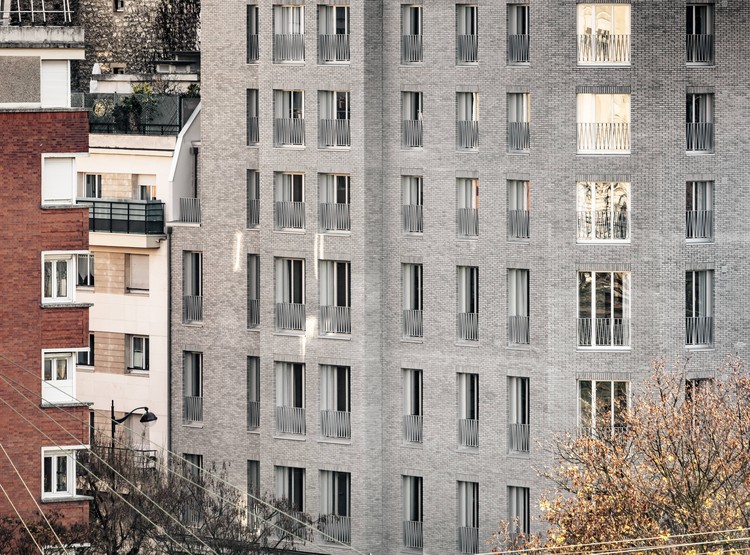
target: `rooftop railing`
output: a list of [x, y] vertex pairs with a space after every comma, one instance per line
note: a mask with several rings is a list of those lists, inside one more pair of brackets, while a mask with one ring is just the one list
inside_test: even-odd
[[131, 234], [164, 235], [164, 203], [157, 201], [120, 200], [114, 201], [79, 199], [76, 204], [89, 207], [89, 231], [94, 232], [126, 233]]
[[72, 24], [73, 11], [71, 7], [71, 0], [0, 0], [0, 26], [7, 25], [29, 25], [34, 26], [39, 25], [60, 26]]

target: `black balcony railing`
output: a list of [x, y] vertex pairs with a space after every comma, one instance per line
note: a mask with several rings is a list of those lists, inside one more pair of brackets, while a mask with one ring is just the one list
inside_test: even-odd
[[115, 201], [89, 200], [78, 200], [77, 204], [89, 207], [89, 231], [94, 232], [126, 233], [133, 234], [158, 235], [164, 234], [164, 202], [154, 201], [119, 200]]

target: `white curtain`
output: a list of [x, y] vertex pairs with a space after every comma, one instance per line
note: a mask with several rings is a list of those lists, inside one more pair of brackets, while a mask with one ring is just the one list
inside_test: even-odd
[[402, 264], [402, 271], [403, 305], [403, 310], [422, 310], [422, 264]]
[[478, 419], [478, 374], [458, 373], [458, 407], [460, 419]]
[[348, 6], [321, 6], [319, 8], [319, 34], [322, 35], [348, 34], [349, 30], [349, 10]]
[[713, 292], [713, 271], [689, 271], [687, 274], [687, 310], [686, 312], [688, 317], [708, 317], [712, 316]]
[[406, 415], [422, 415], [422, 371], [414, 369], [406, 369], [403, 375], [403, 402], [404, 410]]
[[320, 306], [330, 306], [335, 304], [335, 296], [336, 280], [334, 262], [332, 261], [320, 261], [319, 264], [320, 301]]
[[478, 9], [476, 6], [465, 6], [457, 5], [457, 35], [476, 35], [478, 27], [478, 19], [477, 21]]
[[514, 180], [508, 180], [508, 210], [529, 210], [529, 205], [530, 189], [528, 181]]
[[508, 31], [509, 35], [525, 35], [529, 34], [529, 7], [524, 5], [508, 5], [509, 12]]
[[478, 93], [472, 92], [461, 92], [457, 94], [457, 121], [479, 121], [478, 104]]
[[530, 95], [527, 93], [510, 93], [508, 96], [508, 122], [530, 122]]
[[514, 424], [529, 424], [529, 393], [528, 388], [529, 381], [527, 378], [515, 377], [509, 377], [508, 400], [508, 422]]
[[293, 90], [274, 90], [274, 117], [278, 119], [285, 119], [304, 118], [303, 91]]
[[285, 406], [290, 407], [294, 406], [295, 380], [295, 369], [293, 363], [279, 362], [276, 365], [276, 405], [281, 407]]
[[470, 208], [475, 209], [479, 208], [479, 179], [461, 178], [457, 178], [457, 208]]
[[185, 295], [196, 296], [202, 295], [202, 253], [192, 252], [187, 252], [184, 256], [184, 278], [183, 289]]
[[183, 362], [183, 384], [185, 396], [202, 397], [202, 357], [201, 353], [189, 352], [185, 352]]
[[132, 289], [149, 290], [149, 255], [135, 255], [131, 254], [127, 255], [128, 265], [128, 288]]
[[509, 316], [521, 316], [525, 317], [529, 316], [529, 271], [524, 269], [508, 269], [508, 312]]
[[712, 190], [713, 182], [707, 181], [695, 181], [687, 183], [687, 199], [686, 204], [687, 210], [713, 210], [713, 195]]
[[258, 357], [247, 357], [247, 397], [248, 401], [256, 402], [260, 401], [260, 365]]
[[402, 8], [402, 35], [422, 35], [422, 6], [414, 6], [404, 5]]
[[335, 514], [335, 481], [334, 472], [330, 471], [320, 471], [320, 514], [322, 515]]
[[304, 174], [282, 173], [274, 173], [275, 183], [275, 200], [280, 202], [285, 201], [304, 202]]
[[304, 34], [304, 6], [274, 6], [274, 34], [280, 35], [299, 34]]
[[529, 532], [529, 488], [510, 486], [508, 488], [508, 517], [510, 521], [518, 517], [518, 531]]
[[350, 176], [346, 175], [324, 174], [319, 174], [320, 203], [332, 203], [349, 204], [349, 192]]
[[336, 119], [336, 93], [333, 91], [320, 91], [319, 102], [319, 118], [322, 120], [327, 120]]
[[422, 178], [415, 176], [404, 176], [402, 179], [402, 201], [403, 205], [413, 205], [422, 206], [423, 202], [422, 185]]
[[479, 527], [479, 513], [478, 515], [479, 503], [478, 494], [479, 484], [475, 482], [470, 482], [458, 481], [458, 488], [459, 520], [459, 526], [477, 528]]
[[406, 121], [413, 120], [422, 120], [422, 92], [404, 92], [402, 98], [402, 119]]
[[422, 478], [415, 476], [403, 476], [402, 480], [403, 496], [404, 505], [403, 510], [404, 520], [420, 522], [423, 520], [422, 501], [423, 501], [422, 484]]
[[478, 297], [479, 293], [478, 284], [478, 268], [461, 266], [457, 270], [458, 284], [458, 313], [478, 313]]

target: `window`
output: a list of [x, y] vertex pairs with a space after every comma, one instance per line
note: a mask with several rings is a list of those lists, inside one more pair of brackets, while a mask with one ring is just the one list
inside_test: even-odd
[[476, 149], [479, 145], [479, 110], [478, 106], [479, 98], [479, 94], [475, 92], [459, 92], [457, 95], [457, 148], [462, 149]]
[[507, 95], [508, 113], [508, 136], [507, 143], [509, 152], [524, 152], [530, 150], [530, 94], [526, 93], [511, 93]]
[[320, 333], [325, 334], [351, 334], [351, 263], [347, 261], [319, 261], [320, 302]]
[[319, 144], [320, 148], [331, 147], [347, 147], [351, 146], [350, 129], [350, 93], [346, 91], [319, 91]]
[[323, 539], [329, 542], [339, 542], [347, 544], [351, 544], [351, 476], [349, 472], [326, 471], [320, 471], [320, 480], [321, 495], [320, 502], [320, 529], [325, 535]]
[[403, 333], [404, 337], [418, 338], [423, 337], [423, 264], [402, 264], [403, 315]]
[[714, 60], [714, 39], [713, 16], [713, 4], [687, 4], [686, 9], [686, 40], [687, 62], [689, 64], [711, 65]]
[[[180, 519], [189, 526], [196, 527], [202, 523], [204, 509], [198, 498], [192, 497], [180, 506]], [[203, 464], [203, 456], [199, 454], [183, 453], [182, 457], [183, 473], [186, 478], [200, 483], [204, 467]]]
[[247, 170], [247, 228], [250, 229], [257, 228], [259, 225], [260, 207], [259, 203], [260, 197], [260, 173], [256, 170]]
[[125, 254], [126, 264], [126, 290], [129, 292], [143, 292], [148, 293], [149, 289], [149, 259], [148, 255], [143, 255]]
[[156, 200], [156, 185], [138, 185], [138, 199], [145, 201], [152, 201]]
[[260, 424], [260, 361], [259, 357], [249, 356], [247, 358], [247, 426], [248, 430], [253, 430], [259, 428]]
[[404, 546], [408, 548], [422, 549], [423, 545], [423, 478], [418, 476], [408, 476], [402, 476], [402, 489], [404, 504]]
[[259, 97], [257, 89], [247, 89], [246, 94], [247, 138], [247, 145], [257, 145], [259, 141]]
[[508, 377], [508, 447], [510, 452], [517, 452], [528, 453], [530, 445], [530, 425], [529, 378], [515, 377]]
[[42, 404], [70, 403], [75, 397], [75, 357], [73, 352], [43, 352], [43, 369]]
[[[49, 59], [42, 59], [40, 63], [40, 73], [39, 90], [40, 106], [43, 108], [57, 107], [70, 108], [70, 61], [66, 59], [57, 60]], [[37, 14], [39, 14], [39, 6], [37, 5]], [[31, 9], [33, 18], [34, 8]], [[46, 19], [43, 14], [41, 19]], [[44, 15], [44, 7], [41, 11]], [[74, 181], [71, 185], [75, 185]], [[75, 192], [74, 188], [71, 192]]]
[[319, 174], [318, 179], [319, 183], [320, 213], [319, 218], [322, 232], [343, 231], [351, 230], [350, 211], [350, 176], [341, 174]]
[[305, 142], [304, 113], [304, 91], [298, 90], [274, 90], [274, 146], [303, 146]]
[[609, 435], [623, 429], [625, 425], [625, 418], [629, 403], [628, 382], [624, 381], [594, 380], [579, 380], [579, 424], [581, 433], [595, 435]]
[[479, 552], [479, 483], [475, 482], [460, 481], [457, 483], [458, 513], [459, 552], [463, 554], [471, 554]]
[[247, 258], [248, 284], [247, 299], [248, 299], [247, 312], [247, 327], [251, 329], [259, 327], [260, 321], [260, 256], [256, 254], [249, 254]]
[[42, 204], [75, 204], [76, 188], [75, 158], [71, 157], [57, 157], [47, 156], [42, 159]]
[[319, 64], [347, 62], [350, 60], [349, 39], [349, 6], [324, 6], [319, 6], [318, 37], [318, 46]]
[[66, 497], [71, 497], [76, 495], [76, 460], [75, 451], [65, 450], [57, 448], [44, 448], [42, 451], [42, 499], [48, 499]]
[[686, 272], [686, 345], [696, 347], [711, 347], [713, 343], [713, 270], [693, 270]]
[[689, 181], [686, 185], [686, 237], [689, 241], [698, 242], [709, 242], [713, 240], [713, 181]]
[[580, 271], [578, 275], [578, 347], [630, 347], [630, 272], [600, 272]]
[[478, 384], [479, 378], [478, 374], [468, 373], [458, 373], [457, 378], [458, 408], [458, 424], [459, 446], [466, 447], [478, 447], [479, 441], [479, 391]]
[[402, 207], [403, 231], [408, 234], [421, 234], [423, 231], [423, 178], [419, 176], [402, 176]]
[[306, 431], [305, 404], [305, 365], [300, 363], [276, 362], [276, 432], [280, 434], [298, 434], [305, 435]]
[[508, 4], [508, 37], [507, 54], [508, 64], [512, 65], [519, 64], [527, 64], [530, 60], [530, 31], [529, 6], [521, 4]]
[[686, 123], [687, 151], [692, 152], [700, 152], [711, 153], [714, 149], [714, 95], [711, 93], [688, 93], [686, 96]]
[[277, 258], [275, 262], [276, 278], [276, 327], [280, 330], [294, 330], [301, 331], [305, 329], [305, 290], [304, 259], [293, 259]]
[[182, 458], [183, 458], [187, 474], [189, 476], [192, 478], [197, 478], [202, 474], [204, 466], [203, 465], [203, 456], [199, 454], [183, 453]]
[[183, 391], [184, 395], [183, 416], [183, 423], [188, 425], [196, 423], [200, 424], [203, 420], [203, 354], [199, 352], [192, 352], [186, 351], [183, 355]]
[[94, 268], [94, 254], [79, 254], [77, 257], [77, 272], [78, 276], [77, 283], [77, 287], [94, 287], [95, 283]]
[[629, 212], [630, 183], [624, 182], [585, 182], [577, 182], [578, 241], [625, 241], [630, 239]]
[[186, 251], [183, 255], [183, 323], [201, 322], [203, 319], [202, 271], [202, 252], [190, 252]]
[[578, 64], [605, 64], [630, 65], [630, 5], [625, 3], [608, 4], [594, 3], [578, 4]]
[[305, 57], [304, 42], [304, 6], [273, 6], [274, 28], [274, 63], [291, 62], [304, 62]]
[[458, 336], [459, 340], [478, 341], [479, 337], [478, 329], [479, 323], [479, 267], [459, 266], [457, 269], [457, 284]]
[[577, 99], [578, 153], [615, 153], [626, 154], [630, 152], [630, 94], [618, 94], [578, 93]]
[[257, 63], [259, 59], [259, 10], [257, 5], [246, 5], [247, 31], [247, 63]]
[[260, 461], [256, 460], [247, 460], [247, 496], [248, 518], [248, 527], [253, 531], [259, 534], [261, 528], [265, 523], [259, 518], [258, 513], [261, 509], [257, 501], [261, 494], [260, 487]]
[[123, 12], [125, 8], [125, 0], [114, 0], [114, 11], [117, 12]]
[[421, 92], [402, 92], [402, 146], [410, 148], [421, 148], [423, 145], [423, 127], [422, 123], [423, 115], [423, 96]]
[[530, 239], [530, 182], [522, 180], [508, 180], [508, 239]]
[[84, 351], [79, 351], [77, 355], [77, 366], [84, 366], [93, 367], [95, 364], [95, 337], [93, 333], [89, 333], [89, 340], [88, 349]]
[[331, 438], [351, 438], [351, 406], [350, 381], [351, 371], [349, 366], [321, 365], [320, 371], [321, 436]]
[[520, 534], [530, 534], [530, 491], [528, 487], [508, 486], [508, 521], [511, 526], [511, 531], [512, 535], [516, 536]]
[[274, 466], [275, 482], [275, 498], [281, 500], [286, 500], [290, 505], [292, 510], [302, 512], [305, 510], [305, 494], [304, 490], [305, 484], [305, 470], [302, 468], [279, 466]]
[[403, 372], [403, 397], [404, 419], [404, 441], [411, 443], [422, 443], [423, 439], [423, 374], [422, 370], [414, 369], [405, 369]]
[[84, 174], [84, 197], [89, 198], [102, 198], [102, 175], [94, 174]]
[[73, 280], [68, 277], [75, 275], [75, 259], [73, 254], [49, 254], [43, 253], [43, 292], [42, 299], [44, 303], [67, 303], [74, 302], [75, 296]]
[[478, 62], [478, 7], [474, 5], [456, 5], [457, 41], [457, 64], [474, 64]]
[[402, 64], [419, 63], [423, 61], [422, 38], [422, 6], [402, 5], [401, 10], [402, 50]]
[[149, 337], [139, 336], [129, 336], [129, 355], [130, 363], [128, 366], [128, 370], [147, 371], [149, 370]]
[[525, 269], [509, 269], [508, 272], [508, 342], [512, 345], [522, 345], [530, 343], [530, 327], [529, 323], [530, 305], [530, 285], [529, 270]]
[[464, 238], [471, 237], [477, 237], [479, 233], [479, 179], [465, 178], [459, 178], [456, 180], [457, 188], [457, 235]]
[[305, 229], [304, 179], [304, 174], [298, 173], [278, 173], [274, 173], [275, 189], [275, 222], [277, 230], [294, 229]]

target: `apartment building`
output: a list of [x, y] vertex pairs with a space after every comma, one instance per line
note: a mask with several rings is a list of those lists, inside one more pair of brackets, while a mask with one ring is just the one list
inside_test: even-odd
[[0, 211], [3, 221], [0, 237], [5, 260], [0, 269], [0, 404], [0, 444], [3, 453], [0, 459], [3, 493], [0, 499], [0, 516], [36, 523], [40, 510], [49, 515], [56, 512], [64, 525], [86, 525], [88, 521], [88, 501], [76, 492], [76, 458], [88, 445], [88, 406], [77, 401], [76, 356], [88, 347], [88, 305], [77, 296], [74, 284], [78, 257], [88, 252], [87, 210], [75, 204], [74, 176], [77, 162], [88, 150], [88, 125], [85, 112], [70, 108], [70, 62], [84, 56], [84, 35], [82, 29], [70, 25], [71, 15], [66, 3], [40, 2], [0, 2]]
[[750, 228], [741, 211], [747, 192], [748, 159], [740, 130], [750, 116], [743, 94], [748, 65], [741, 28], [750, 6], [735, 2], [501, 2], [438, 0], [431, 2], [249, 2], [231, 6], [208, 0], [203, 9], [202, 219], [200, 227], [175, 230], [172, 254], [173, 305], [201, 290], [204, 309], [199, 323], [172, 311], [173, 439], [175, 450], [202, 464], [229, 461], [232, 482], [289, 499], [300, 510], [319, 517], [317, 541], [331, 552], [346, 552], [337, 541], [365, 552], [473, 553], [483, 551], [499, 520], [517, 518], [522, 529], [538, 530], [536, 502], [545, 486], [531, 469], [550, 462], [540, 444], [559, 432], [602, 433], [617, 427], [630, 395], [657, 356], [688, 361], [686, 378], [707, 378], [728, 351], [747, 356], [748, 317], [738, 301], [745, 294], [744, 259]]

